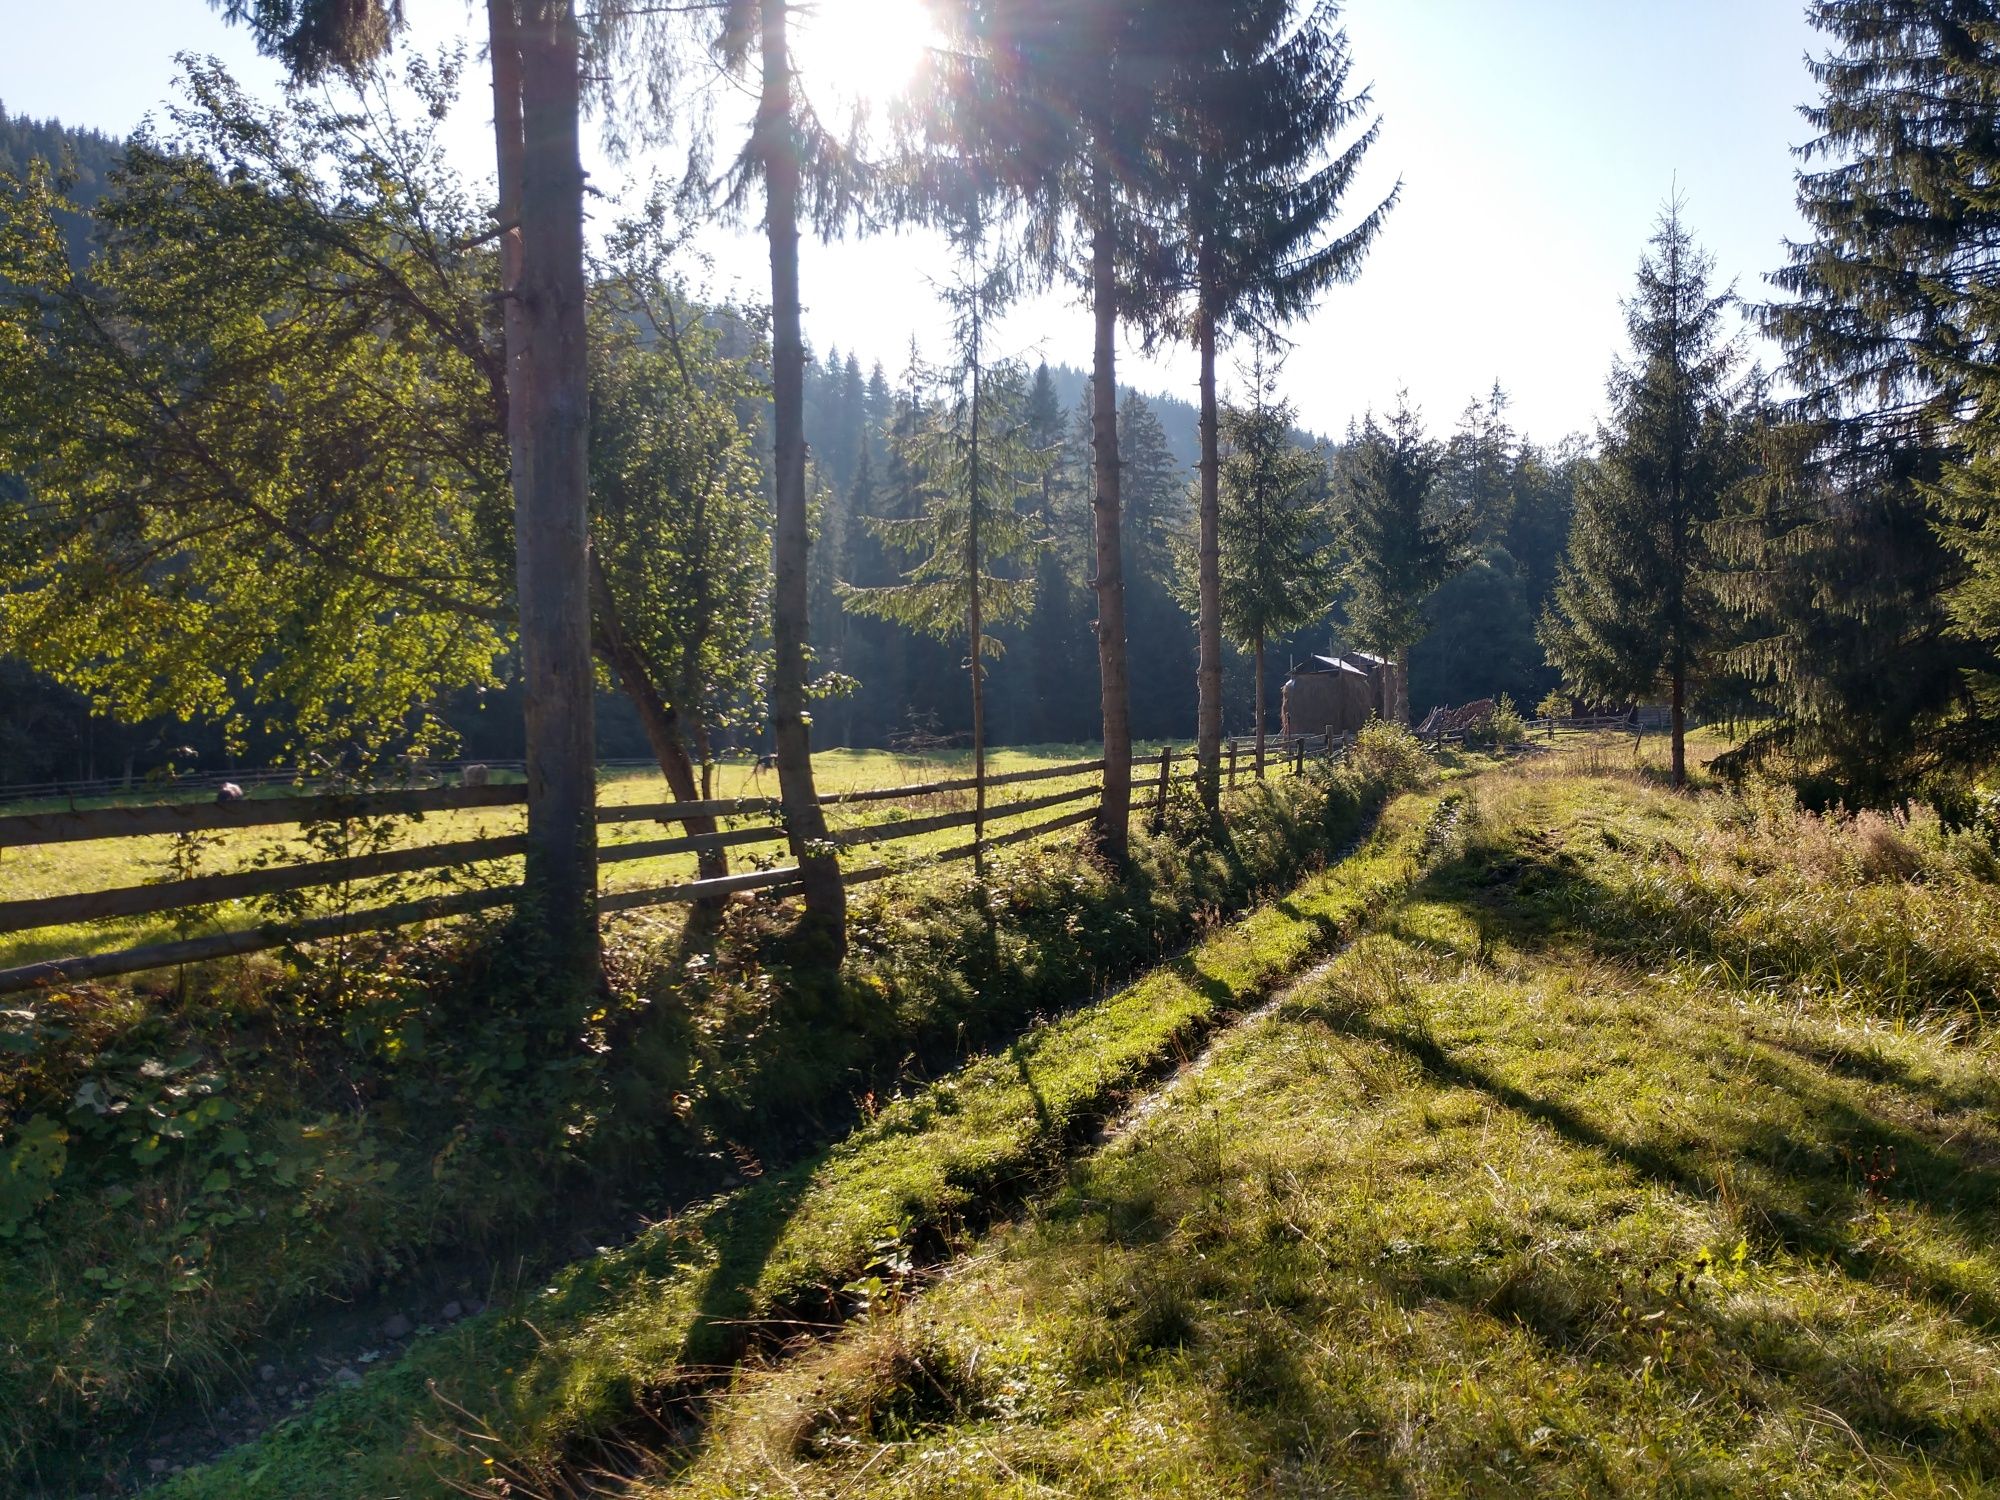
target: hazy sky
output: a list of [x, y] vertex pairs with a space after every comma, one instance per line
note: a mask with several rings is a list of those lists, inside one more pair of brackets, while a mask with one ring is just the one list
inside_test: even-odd
[[[1402, 177], [1404, 194], [1357, 285], [1336, 290], [1298, 329], [1285, 381], [1306, 426], [1333, 433], [1406, 387], [1436, 428], [1449, 428], [1466, 401], [1499, 379], [1511, 394], [1516, 425], [1550, 442], [1595, 421], [1610, 360], [1623, 343], [1620, 307], [1658, 208], [1678, 181], [1693, 229], [1718, 260], [1718, 277], [1754, 299], [1799, 227], [1793, 204], [1791, 147], [1807, 137], [1796, 107], [1812, 97], [1803, 57], [1819, 48], [1798, 0], [1351, 0], [1345, 15], [1360, 78], [1370, 82], [1385, 125], [1356, 209]], [[275, 91], [277, 71], [202, 0], [0, 0], [0, 102], [10, 111], [125, 133], [171, 92], [176, 49], [216, 53], [246, 80]], [[803, 272], [809, 337], [899, 367], [912, 334], [934, 339], [939, 324], [928, 278], [947, 272], [934, 240], [906, 235], [808, 249]], [[829, 12], [802, 43], [803, 65], [858, 89], [882, 89], [908, 61], [915, 0], [823, 0]], [[1068, 293], [1030, 300], [1009, 319], [1003, 342], [1014, 352], [1087, 365], [1091, 324]], [[453, 150], [469, 173], [491, 176], [488, 104], [476, 66], [452, 129]], [[711, 235], [719, 289], [766, 290], [760, 242], [741, 231]], [[405, 0], [421, 47], [479, 30], [467, 0]], [[1134, 385], [1194, 396], [1194, 363], [1184, 352], [1149, 360], [1130, 353], [1120, 373]], [[598, 161], [598, 184], [615, 191], [625, 171]]]

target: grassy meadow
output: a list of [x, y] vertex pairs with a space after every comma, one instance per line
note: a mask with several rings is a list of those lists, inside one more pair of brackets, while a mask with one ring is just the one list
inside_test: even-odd
[[2000, 1483], [2000, 1072], [1991, 1017], [2000, 982], [2000, 904], [1989, 848], [1916, 819], [1813, 817], [1773, 788], [1677, 797], [1608, 746], [1530, 760], [1473, 781], [1448, 849], [1371, 921], [1367, 934], [1222, 1043], [1126, 1128], [1078, 1153], [1062, 1186], [824, 1344], [740, 1373], [692, 1441], [652, 1456], [645, 1500], [732, 1496], [1701, 1495], [1986, 1496]]
[[[172, 1457], [161, 1500], [582, 1493], [606, 1482], [643, 1500], [756, 1496], [1328, 1495], [1987, 1495], [2000, 1480], [2000, 1043], [2000, 850], [1927, 815], [1811, 814], [1780, 786], [1720, 787], [1702, 767], [1726, 739], [1700, 735], [1693, 792], [1666, 789], [1660, 740], [1574, 736], [1507, 755], [1422, 755], [1385, 739], [1347, 768], [1240, 790], [1223, 845], [1178, 801], [1123, 884], [1068, 851], [1009, 850], [980, 891], [962, 866], [862, 889], [840, 996], [810, 997], [756, 957], [769, 900], [740, 903], [715, 957], [683, 972], [672, 958], [593, 1024], [622, 1070], [562, 1094], [586, 1176], [643, 1166], [655, 1208], [592, 1252], [516, 1261], [477, 1316], [419, 1322], [396, 1356], [249, 1418], [242, 1361], [274, 1316], [523, 1220], [484, 1195], [521, 1177], [521, 1150], [478, 1137], [510, 1107], [428, 1081], [481, 1063], [478, 1047], [285, 1065], [278, 1088], [232, 1049], [327, 1035], [325, 1019], [272, 1020], [230, 990], [177, 1010], [127, 990], [95, 1000], [93, 1078], [125, 1051], [201, 1053], [278, 1169], [247, 1168], [229, 1203], [287, 1212], [283, 1230], [226, 1221], [193, 1153], [166, 1178], [97, 1158], [1, 1263], [0, 1336], [15, 1353], [0, 1443], [16, 1482], [41, 1495], [143, 1486], [148, 1452]], [[207, 1394], [177, 1448], [143, 1424], [174, 1368]], [[541, 1203], [573, 1217], [591, 1198], [568, 1188]], [[332, 1084], [363, 1103], [313, 1116]]]
[[[505, 919], [465, 920], [245, 963], [223, 961], [125, 983], [55, 987], [0, 1012], [0, 1109], [16, 1124], [0, 1149], [0, 1483], [44, 1495], [123, 1491], [152, 1468], [212, 1456], [282, 1416], [308, 1411], [345, 1360], [354, 1379], [385, 1351], [356, 1300], [400, 1310], [412, 1351], [450, 1322], [439, 1306], [508, 1306], [548, 1332], [549, 1310], [517, 1300], [594, 1246], [651, 1245], [628, 1262], [645, 1283], [662, 1273], [645, 1226], [713, 1196], [776, 1182], [901, 1096], [1140, 976], [1260, 899], [1290, 890], [1364, 832], [1387, 795], [1430, 773], [1413, 741], [1388, 734], [1376, 753], [1230, 793], [1227, 835], [1218, 835], [1187, 791], [1174, 797], [1163, 833], [1142, 835], [1122, 876], [1089, 855], [1079, 829], [998, 853], [982, 885], [963, 861], [856, 888], [850, 911], [850, 954], [838, 973], [800, 974], [785, 940], [791, 905], [770, 895], [734, 902], [698, 950], [683, 946], [675, 911], [638, 912], [606, 933], [609, 992], [558, 1009], [520, 982]], [[1187, 1027], [1128, 999], [1133, 1062], [1120, 1074], [1088, 1047], [1067, 1056], [1082, 1116], [1152, 1067]], [[646, 1355], [524, 1424], [551, 1451], [621, 1410], [642, 1370], [672, 1370], [655, 1344]], [[967, 1159], [1029, 1167], [1061, 1156], [1063, 1129], [1012, 1136], [1021, 1108], [1007, 1102]], [[856, 757], [852, 786], [932, 780], [952, 765]], [[1189, 1021], [1224, 1009], [1219, 997], [1170, 977]], [[1001, 768], [1082, 758], [1063, 748], [1000, 761]], [[1260, 987], [1283, 967], [1266, 956], [1242, 983]], [[286, 1372], [276, 1389], [251, 1374], [272, 1359]], [[361, 1316], [354, 1349], [328, 1331]]]

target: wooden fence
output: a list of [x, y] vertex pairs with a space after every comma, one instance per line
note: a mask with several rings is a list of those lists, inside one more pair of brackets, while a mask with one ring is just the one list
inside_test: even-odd
[[[166, 835], [186, 835], [524, 806], [524, 784], [426, 787], [364, 792], [0, 814], [0, 852], [24, 847]], [[162, 914], [400, 875], [453, 870], [523, 855], [526, 835], [510, 833], [85, 892], [0, 900], [0, 936], [84, 922]], [[510, 884], [449, 891], [365, 909], [278, 921], [111, 952], [50, 959], [0, 969], [0, 994], [126, 974], [486, 911], [512, 904], [520, 888]], [[599, 848], [599, 865], [779, 842], [785, 835], [775, 799], [745, 798], [598, 806], [598, 824], [679, 824], [702, 819], [758, 818], [751, 826], [609, 844]], [[843, 849], [873, 848], [946, 831], [1047, 812], [1101, 796], [1102, 759], [988, 776], [988, 792], [1057, 779], [1092, 778], [1087, 785], [927, 816], [873, 822], [835, 831], [830, 838]], [[799, 867], [788, 865], [644, 888], [604, 891], [597, 905], [604, 914], [797, 885]], [[1343, 758], [1355, 737], [1328, 731], [1318, 736], [1266, 736], [1264, 774], [1303, 772], [1308, 760]], [[1134, 768], [1135, 806], [1159, 819], [1180, 766], [1191, 766], [1196, 752], [1170, 747]], [[1094, 806], [924, 856], [922, 863], [945, 863], [1054, 833], [1094, 818]], [[827, 808], [900, 802], [975, 790], [974, 777], [955, 777], [923, 783], [828, 794], [819, 800]], [[1222, 780], [1230, 788], [1256, 773], [1256, 740], [1240, 736], [1225, 740]], [[868, 883], [901, 872], [907, 865], [881, 863], [845, 871], [848, 884]], [[1621, 720], [1539, 721], [1528, 726], [1534, 732], [1604, 728]], [[1461, 741], [1459, 732], [1433, 742]]]
[[[74, 842], [208, 833], [523, 806], [527, 789], [517, 785], [425, 787], [350, 794], [281, 796], [222, 803], [191, 802], [0, 815], [0, 851]], [[526, 836], [511, 833], [86, 892], [0, 901], [0, 935], [82, 922], [160, 914], [398, 875], [458, 869], [524, 854]], [[0, 994], [125, 974], [475, 913], [512, 904], [520, 888], [509, 884], [440, 893], [362, 910], [280, 921], [118, 951], [49, 959], [0, 970]], [[598, 851], [601, 865], [782, 841], [785, 836], [775, 799], [744, 798], [598, 806], [598, 823], [684, 825], [692, 819], [759, 818], [753, 826], [608, 844]], [[832, 841], [844, 848], [873, 848], [972, 825], [1014, 819], [1101, 797], [1102, 759], [988, 776], [988, 792], [1057, 779], [1091, 778], [1086, 785], [927, 816], [878, 821], [834, 831]], [[797, 884], [796, 865], [648, 888], [605, 891], [598, 900], [605, 914]], [[827, 807], [875, 804], [972, 791], [974, 778], [959, 778], [830, 794], [819, 799]], [[1094, 806], [927, 856], [940, 864], [1056, 832], [1094, 817]], [[850, 884], [882, 879], [903, 867], [883, 863], [847, 873]]]

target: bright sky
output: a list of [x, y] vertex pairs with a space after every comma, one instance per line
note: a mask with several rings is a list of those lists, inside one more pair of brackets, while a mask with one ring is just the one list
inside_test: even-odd
[[[1296, 333], [1285, 382], [1306, 426], [1332, 434], [1406, 387], [1436, 429], [1449, 429], [1464, 404], [1498, 378], [1511, 394], [1516, 425], [1548, 442], [1595, 422], [1611, 357], [1623, 344], [1620, 307], [1658, 207], [1678, 182], [1697, 235], [1718, 260], [1718, 277], [1754, 299], [1799, 227], [1792, 200], [1793, 147], [1808, 134], [1795, 109], [1813, 95], [1802, 57], [1820, 49], [1797, 0], [1350, 0], [1346, 17], [1360, 78], [1371, 82], [1385, 125], [1356, 209], [1402, 176], [1405, 194], [1356, 286], [1336, 290]], [[178, 48], [217, 54], [243, 79], [275, 92], [277, 71], [202, 0], [0, 0], [0, 101], [9, 111], [126, 133], [170, 93]], [[803, 269], [809, 338], [899, 367], [912, 334], [932, 341], [941, 324], [927, 283], [949, 271], [932, 239], [903, 235], [808, 249]], [[827, 11], [800, 41], [802, 67], [847, 90], [891, 88], [921, 42], [915, 0], [821, 0]], [[1025, 302], [1006, 325], [1011, 351], [1087, 366], [1090, 320], [1067, 293]], [[469, 174], [491, 176], [488, 98], [470, 67], [466, 100], [451, 125], [454, 151]], [[484, 12], [462, 0], [405, 0], [421, 47], [458, 35], [477, 43]], [[767, 291], [757, 238], [728, 230], [712, 236], [720, 290]], [[1195, 365], [1184, 352], [1150, 360], [1128, 353], [1120, 377], [1139, 387], [1194, 397]], [[613, 169], [598, 162], [599, 186], [617, 190]]]

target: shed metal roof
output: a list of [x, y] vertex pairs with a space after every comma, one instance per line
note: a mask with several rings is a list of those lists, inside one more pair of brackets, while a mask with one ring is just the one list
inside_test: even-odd
[[1316, 655], [1292, 666], [1292, 675], [1316, 675], [1345, 674], [1366, 678], [1369, 674], [1349, 660], [1322, 655]]

